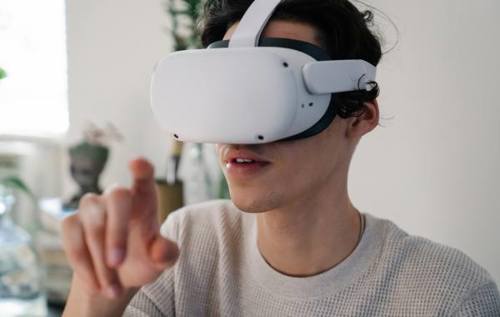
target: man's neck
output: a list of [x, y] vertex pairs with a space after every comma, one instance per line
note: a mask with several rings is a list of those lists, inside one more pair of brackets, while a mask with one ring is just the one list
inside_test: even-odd
[[273, 210], [257, 215], [258, 237], [258, 247], [266, 261], [276, 270], [287, 275], [300, 277], [315, 275], [328, 270], [341, 262], [352, 253], [359, 241], [360, 227], [359, 213], [352, 205], [347, 194], [347, 189], [341, 188], [328, 192], [326, 187], [324, 193], [320, 192], [306, 200], [278, 209]]

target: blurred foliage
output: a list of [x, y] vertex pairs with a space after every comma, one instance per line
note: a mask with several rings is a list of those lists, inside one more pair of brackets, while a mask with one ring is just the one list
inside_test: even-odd
[[34, 201], [36, 200], [35, 196], [31, 190], [29, 188], [20, 178], [15, 176], [10, 176], [12, 177], [8, 177], [1, 179], [0, 180], [0, 185], [13, 190], [21, 192], [27, 195]]
[[1, 68], [0, 69], [0, 80], [6, 77], [7, 77], [7, 73]]
[[[190, 49], [199, 49], [203, 48], [201, 40], [201, 31], [199, 25], [200, 19], [206, 0], [167, 0], [166, 5], [166, 11], [171, 19], [171, 24], [169, 31], [174, 41], [174, 51], [178, 51]], [[217, 189], [219, 198], [225, 199], [230, 198], [228, 183], [223, 175]]]
[[200, 30], [198, 26], [199, 19], [203, 9], [204, 0], [167, 0], [165, 8], [171, 19], [171, 25], [169, 29], [174, 41], [174, 50], [177, 51], [189, 49], [195, 49], [202, 48], [201, 37]]

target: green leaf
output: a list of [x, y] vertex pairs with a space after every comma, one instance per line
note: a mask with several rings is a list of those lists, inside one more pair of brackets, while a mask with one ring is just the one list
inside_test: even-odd
[[0, 184], [5, 186], [6, 187], [21, 191], [22, 192], [28, 195], [32, 200], [36, 200], [35, 196], [24, 182], [20, 179], [18, 177], [12, 176], [13, 177], [8, 177], [1, 180], [0, 179]]
[[7, 73], [1, 68], [0, 69], [0, 80], [6, 77], [7, 77]]

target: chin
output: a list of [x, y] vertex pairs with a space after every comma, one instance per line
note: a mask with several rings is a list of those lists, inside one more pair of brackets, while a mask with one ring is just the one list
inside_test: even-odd
[[235, 206], [239, 209], [245, 212], [250, 213], [263, 213], [275, 209], [280, 208], [282, 204], [281, 194], [272, 191], [266, 192], [259, 191], [255, 192], [251, 190], [247, 190], [237, 189], [230, 188], [231, 199]]

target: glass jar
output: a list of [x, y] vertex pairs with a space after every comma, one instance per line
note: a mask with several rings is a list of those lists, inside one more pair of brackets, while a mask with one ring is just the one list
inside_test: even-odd
[[47, 316], [47, 303], [41, 285], [43, 271], [39, 263], [38, 257], [34, 248], [30, 235], [15, 224], [11, 219], [9, 215], [15, 203], [15, 197], [11, 190], [0, 184], [0, 315], [5, 317], [24, 316], [43, 317]]

